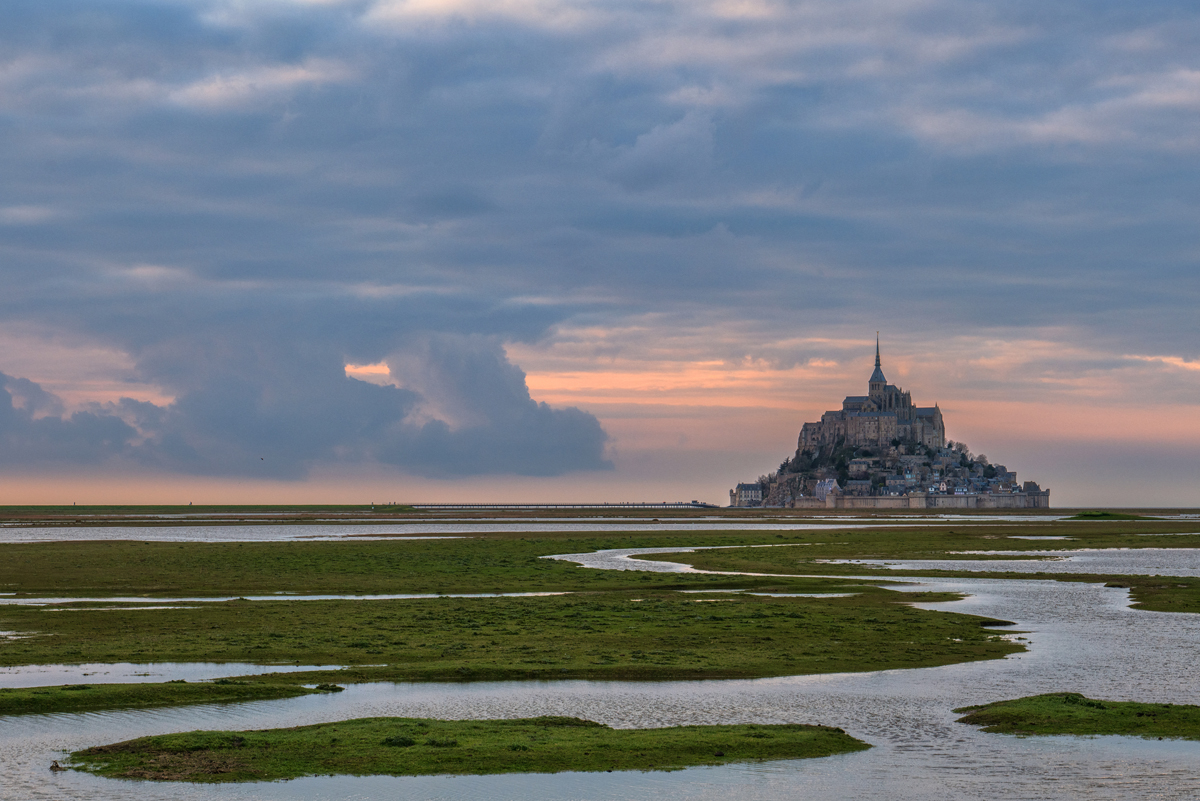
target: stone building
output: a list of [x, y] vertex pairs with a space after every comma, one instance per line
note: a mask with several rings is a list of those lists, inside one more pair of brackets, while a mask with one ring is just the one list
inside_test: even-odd
[[846, 396], [840, 410], [826, 411], [819, 422], [809, 422], [802, 426], [798, 443], [798, 451], [816, 451], [824, 447], [840, 445], [858, 447], [888, 448], [895, 439], [905, 442], [914, 441], [930, 448], [939, 449], [945, 446], [945, 428], [940, 408], [936, 404], [932, 407], [918, 407], [913, 404], [910, 393], [888, 383], [881, 368], [879, 342], [877, 337], [875, 368], [869, 380], [867, 396]]
[[846, 509], [1000, 509], [1049, 507], [1049, 492], [1034, 482], [1018, 483], [1016, 473], [982, 455], [973, 455], [963, 442], [947, 443], [941, 408], [914, 406], [909, 392], [888, 383], [881, 367], [879, 342], [877, 338], [875, 368], [868, 382], [868, 395], [846, 397], [840, 410], [826, 412], [819, 422], [804, 423], [794, 457], [784, 460], [778, 471], [753, 484], [740, 484], [729, 493], [731, 506]]
[[732, 490], [730, 490], [730, 507], [748, 507], [761, 506], [763, 499], [763, 494], [761, 485], [757, 483], [740, 483]]

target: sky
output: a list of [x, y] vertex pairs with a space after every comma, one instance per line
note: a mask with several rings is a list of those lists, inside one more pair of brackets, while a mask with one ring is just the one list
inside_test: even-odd
[[795, 451], [800, 426], [867, 387], [879, 330], [885, 375], [922, 405], [940, 404], [950, 437], [1050, 489], [1053, 506], [1200, 506], [1200, 10], [1188, 2], [865, 0], [145, 0], [5, 0], [0, 14], [0, 503], [248, 503], [699, 500], [727, 504], [729, 487], [773, 470]]

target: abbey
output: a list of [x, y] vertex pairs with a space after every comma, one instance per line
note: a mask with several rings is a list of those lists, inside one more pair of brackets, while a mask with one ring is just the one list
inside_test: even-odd
[[910, 393], [888, 383], [881, 369], [879, 342], [877, 337], [875, 368], [868, 382], [868, 396], [847, 396], [843, 401], [841, 410], [826, 411], [819, 422], [805, 423], [801, 429], [798, 445], [798, 451], [818, 451], [822, 448], [839, 444], [857, 447], [869, 446], [886, 447], [894, 441], [915, 442], [929, 448], [939, 449], [945, 447], [945, 428], [940, 408], [936, 404], [932, 407], [918, 407], [913, 405]]
[[888, 383], [881, 366], [878, 335], [874, 370], [868, 382], [868, 394], [845, 397], [841, 409], [825, 412], [819, 422], [803, 423], [795, 454], [781, 463], [777, 472], [760, 476], [757, 482], [739, 483], [730, 493], [730, 505], [739, 507], [832, 508], [836, 509], [1021, 508], [1048, 508], [1050, 494], [1033, 481], [1018, 482], [1016, 473], [980, 454], [972, 454], [964, 443], [947, 441], [940, 406], [915, 407], [909, 392]]

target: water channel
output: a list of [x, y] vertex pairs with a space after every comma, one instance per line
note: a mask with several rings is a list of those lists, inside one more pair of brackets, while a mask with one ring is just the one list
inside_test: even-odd
[[[734, 681], [638, 682], [533, 682], [352, 685], [343, 693], [247, 704], [138, 711], [0, 718], [0, 799], [159, 799], [207, 801], [374, 799], [577, 799], [581, 801], [656, 798], [683, 801], [886, 798], [891, 799], [1183, 799], [1200, 797], [1200, 743], [1129, 738], [1017, 737], [984, 733], [954, 721], [953, 707], [1044, 692], [1071, 690], [1102, 698], [1200, 704], [1200, 616], [1130, 610], [1127, 590], [1086, 583], [960, 578], [911, 580], [897, 588], [968, 593], [964, 601], [923, 606], [1014, 620], [1030, 650], [1004, 659], [916, 670]], [[805, 722], [839, 726], [876, 747], [866, 752], [815, 760], [754, 763], [665, 773], [562, 774], [473, 777], [312, 777], [288, 782], [235, 785], [199, 785], [105, 780], [74, 772], [51, 774], [46, 767], [66, 750], [148, 734], [195, 729], [270, 728], [369, 716], [419, 716], [449, 718], [523, 717], [542, 714], [575, 715], [622, 727], [735, 722]], [[667, 549], [629, 549], [569, 558], [599, 568], [688, 570], [684, 565], [627, 558]], [[1200, 549], [1174, 550], [1169, 569], [1179, 575], [1200, 575]], [[1110, 551], [1114, 573], [1139, 571], [1137, 551]]]

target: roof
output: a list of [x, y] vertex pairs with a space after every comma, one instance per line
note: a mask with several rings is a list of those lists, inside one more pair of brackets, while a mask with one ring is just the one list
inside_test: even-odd
[[877, 331], [877, 342], [875, 362], [875, 368], [869, 381], [871, 383], [882, 383], [886, 384], [886, 379], [881, 369], [880, 351], [879, 342], [879, 337]]

